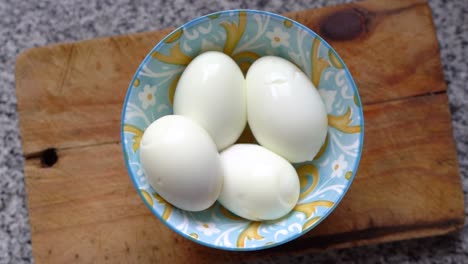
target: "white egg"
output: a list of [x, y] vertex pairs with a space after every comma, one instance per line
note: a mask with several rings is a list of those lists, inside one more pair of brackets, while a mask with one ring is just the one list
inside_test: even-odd
[[297, 203], [300, 191], [300, 186], [298, 176], [293, 166], [283, 158], [265, 148], [258, 145], [250, 144], [236, 144], [221, 152], [221, 161], [224, 173], [224, 182], [222, 190], [218, 200], [225, 208], [238, 215], [247, 219], [255, 221], [277, 219], [289, 213]]
[[140, 145], [140, 155], [141, 165], [150, 184], [157, 193], [167, 201], [178, 208], [190, 211], [201, 211], [211, 206], [219, 196], [223, 182], [222, 172], [219, 154], [213, 141], [206, 131], [190, 119], [182, 116], [170, 115], [158, 119], [145, 130]]
[[312, 160], [320, 149], [326, 137], [328, 124], [326, 108], [317, 90], [305, 74], [292, 63], [279, 57], [267, 56], [259, 59], [250, 67], [246, 78], [248, 122], [257, 141], [263, 146], [282, 156], [291, 162], [302, 162]]
[[246, 125], [247, 120], [245, 90], [245, 79], [238, 65], [228, 56], [221, 52], [210, 51], [203, 53], [195, 58], [187, 67], [183, 73], [179, 81], [175, 92], [174, 101], [174, 112], [175, 114], [189, 117], [198, 123], [210, 134], [217, 146], [218, 150], [223, 149], [231, 145], [238, 139]]

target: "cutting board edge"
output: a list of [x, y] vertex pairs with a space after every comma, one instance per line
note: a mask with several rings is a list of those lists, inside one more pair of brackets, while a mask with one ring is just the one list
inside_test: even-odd
[[[452, 225], [444, 227], [423, 228], [419, 229], [407, 230], [406, 231], [390, 233], [382, 235], [346, 241], [341, 241], [321, 247], [312, 247], [308, 248], [304, 246], [300, 248], [292, 248], [292, 245], [286, 244], [282, 246], [285, 247], [284, 252], [291, 252], [292, 255], [308, 252], [319, 252], [325, 250], [333, 250], [375, 245], [379, 244], [403, 241], [407, 241], [415, 239], [427, 239], [427, 238], [443, 236], [458, 233], [464, 226], [465, 218], [464, 216], [461, 222], [457, 222]], [[306, 241], [301, 241], [305, 244], [306, 244]], [[312, 240], [313, 238], [307, 239], [308, 240]], [[367, 230], [361, 230], [364, 232]]]

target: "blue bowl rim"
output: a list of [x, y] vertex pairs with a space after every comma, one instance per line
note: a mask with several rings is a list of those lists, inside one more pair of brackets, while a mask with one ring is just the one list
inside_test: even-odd
[[[349, 69], [337, 52], [333, 48], [333, 47], [320, 36], [312, 30], [298, 22], [294, 20], [281, 15], [266, 11], [247, 9], [233, 9], [220, 11], [201, 16], [190, 21], [175, 29], [156, 44], [140, 64], [133, 77], [128, 87], [123, 106], [121, 118], [121, 143], [127, 171], [136, 190], [140, 197], [153, 214], [163, 223], [173, 231], [185, 238], [196, 243], [212, 248], [230, 251], [254, 251], [266, 249], [278, 246], [289, 242], [305, 234], [317, 226], [333, 212], [344, 197], [352, 184], [360, 163], [364, 142], [364, 120], [363, 107], [357, 87], [350, 73]], [[124, 138], [124, 123], [127, 103], [131, 93], [132, 85], [137, 77], [143, 66], [146, 65], [152, 54], [164, 45], [166, 39], [170, 38], [174, 34], [181, 29], [186, 28], [198, 23], [207, 18], [214, 15], [220, 15], [228, 13], [239, 13], [244, 12], [251, 14], [258, 14], [270, 16], [277, 19], [287, 20], [321, 41], [328, 49], [332, 50], [340, 62], [344, 67], [347, 76], [351, 82], [352, 87], [359, 104], [360, 122], [361, 131], [360, 134], [360, 147], [353, 172], [348, 184], [343, 191], [343, 192], [331, 208], [313, 225], [299, 233], [293, 235], [285, 240], [272, 244], [250, 248], [233, 248], [214, 245], [194, 238], [174, 228], [158, 214], [152, 206], [148, 203], [139, 190], [135, 176], [132, 171], [126, 154]]]

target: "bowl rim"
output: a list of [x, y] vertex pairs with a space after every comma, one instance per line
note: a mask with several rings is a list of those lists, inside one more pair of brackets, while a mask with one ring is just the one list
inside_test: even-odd
[[[193, 19], [176, 28], [159, 41], [148, 53], [140, 64], [132, 78], [126, 93], [122, 109], [120, 127], [121, 145], [127, 171], [130, 177], [134, 187], [140, 197], [153, 214], [165, 225], [177, 234], [191, 241], [211, 248], [229, 251], [253, 251], [262, 250], [282, 245], [291, 241], [307, 233], [316, 227], [332, 213], [343, 199], [352, 184], [359, 167], [363, 149], [364, 141], [364, 118], [363, 107], [359, 92], [355, 83], [347, 66], [335, 49], [318, 34], [304, 25], [290, 18], [274, 13], [266, 11], [251, 9], [232, 9], [230, 10], [224, 10], [211, 13]], [[159, 215], [143, 196], [139, 189], [136, 181], [136, 177], [131, 169], [125, 147], [127, 145], [124, 141], [124, 123], [126, 111], [126, 107], [132, 90], [132, 85], [138, 76], [138, 74], [151, 58], [151, 54], [156, 51], [165, 44], [165, 40], [169, 38], [180, 30], [197, 24], [209, 16], [236, 13], [245, 12], [249, 14], [259, 14], [269, 16], [277, 19], [288, 20], [294, 25], [304, 30], [309, 34], [316, 38], [329, 49], [333, 51], [339, 61], [343, 66], [347, 77], [350, 81], [354, 92], [358, 102], [360, 119], [359, 124], [361, 128], [360, 135], [360, 145], [354, 169], [347, 185], [332, 207], [328, 209], [326, 213], [315, 223], [299, 233], [294, 234], [283, 240], [272, 244], [255, 247], [243, 248], [219, 246], [196, 239], [180, 231], [173, 227]]]

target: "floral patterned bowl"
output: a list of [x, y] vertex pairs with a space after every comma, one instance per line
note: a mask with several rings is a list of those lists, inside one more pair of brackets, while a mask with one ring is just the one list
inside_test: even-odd
[[[220, 12], [198, 18], [175, 30], [155, 46], [141, 64], [134, 76], [129, 87], [124, 104], [121, 125], [122, 146], [129, 175], [144, 202], [159, 219], [176, 232], [184, 237], [210, 247], [228, 250], [255, 250], [273, 247], [294, 239], [314, 228], [334, 210], [350, 186], [358, 166], [362, 150], [363, 140], [363, 113], [358, 91], [346, 66], [334, 50], [314, 32], [293, 20], [272, 13], [250, 10], [235, 10]], [[139, 154], [139, 145], [143, 132], [151, 122], [165, 115], [172, 114], [172, 106], [174, 93], [177, 82], [188, 63], [200, 53], [209, 50], [219, 50], [231, 56], [245, 73], [254, 60], [264, 55], [275, 55], [288, 59], [297, 65], [308, 75], [323, 97], [329, 116], [329, 127], [326, 142], [314, 161], [294, 165], [297, 169], [300, 179], [301, 191], [298, 204], [288, 215], [275, 221], [254, 222], [243, 219], [231, 213], [217, 203], [205, 211], [194, 213], [175, 208], [162, 199], [149, 185], [140, 165]]]

